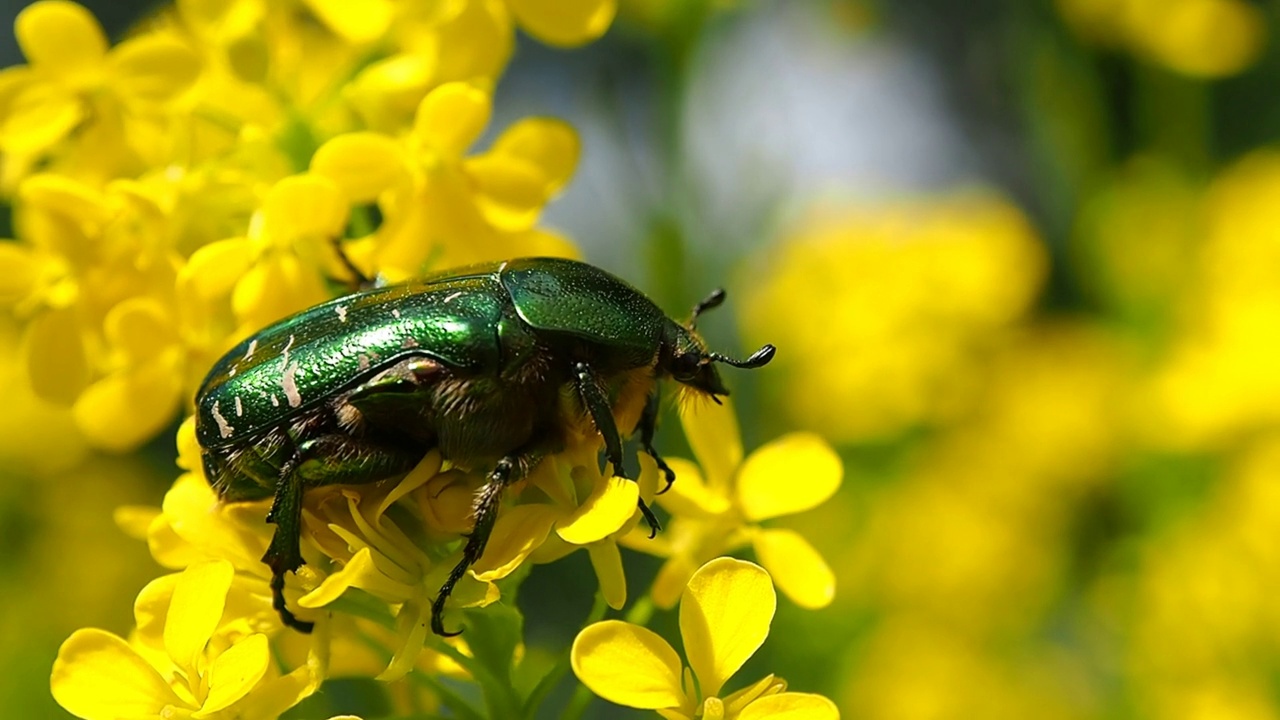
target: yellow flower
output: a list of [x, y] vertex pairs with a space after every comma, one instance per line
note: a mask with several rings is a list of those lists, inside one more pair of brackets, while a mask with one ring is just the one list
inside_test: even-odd
[[17, 225], [28, 245], [13, 245], [0, 255], [0, 273], [11, 274], [9, 298], [18, 313], [32, 317], [22, 344], [33, 388], [44, 398], [74, 406], [73, 415], [81, 432], [95, 446], [115, 450], [136, 448], [173, 420], [183, 395], [187, 356], [179, 338], [178, 317], [170, 310], [177, 259], [166, 245], [162, 212], [153, 196], [138, 182], [117, 180], [101, 192], [67, 177], [42, 173], [25, 179], [20, 186]]
[[238, 326], [225, 339], [226, 346], [280, 318], [327, 300], [331, 296], [325, 278], [340, 276], [340, 261], [332, 244], [345, 227], [349, 206], [337, 186], [326, 178], [306, 173], [287, 177], [273, 185], [250, 222], [246, 235], [209, 243], [194, 253], [177, 278], [181, 296], [196, 328], [208, 323], [211, 310], [204, 310], [212, 300], [222, 305], [228, 297]]
[[[610, 607], [618, 610], [626, 603], [626, 586], [618, 541], [640, 521], [637, 499], [644, 497], [650, 502], [657, 487], [657, 469], [651, 458], [641, 453], [641, 478], [639, 483], [614, 475], [612, 466], [607, 463], [602, 473], [597, 462], [597, 443], [587, 443], [572, 452], [547, 458], [535, 471], [528, 485], [541, 491], [551, 502], [531, 502], [511, 507], [498, 518], [484, 555], [472, 570], [480, 580], [493, 581], [506, 577], [526, 559], [541, 563], [556, 561], [581, 548], [587, 549], [604, 598]], [[521, 495], [526, 500], [531, 493], [527, 488]]]
[[576, 165], [579, 148], [576, 133], [565, 123], [545, 118], [526, 118], [506, 130], [484, 154], [464, 158], [464, 154], [487, 126], [491, 110], [491, 93], [467, 82], [452, 82], [434, 89], [419, 104], [412, 131], [403, 143], [381, 134], [366, 132], [343, 134], [320, 146], [311, 162], [311, 173], [331, 179], [354, 204], [377, 202], [384, 221], [373, 236], [375, 247], [362, 260], [392, 281], [419, 274], [429, 265], [447, 267], [506, 257], [537, 254], [568, 255], [577, 254], [565, 240], [533, 227], [544, 204], [566, 184]]
[[1150, 408], [1142, 414], [1148, 441], [1163, 447], [1200, 449], [1226, 446], [1255, 431], [1280, 424], [1280, 376], [1274, 371], [1280, 360], [1280, 347], [1271, 324], [1280, 310], [1280, 289], [1273, 269], [1280, 260], [1280, 234], [1271, 218], [1274, 195], [1280, 191], [1280, 153], [1258, 150], [1228, 168], [1212, 181], [1204, 197], [1204, 233], [1183, 290], [1170, 350], [1147, 387]]
[[57, 153], [57, 169], [101, 182], [136, 169], [168, 145], [155, 119], [163, 107], [191, 86], [201, 69], [197, 55], [176, 33], [155, 31], [139, 35], [108, 51], [105, 33], [90, 13], [80, 5], [62, 0], [42, 0], [24, 8], [15, 21], [15, 35], [30, 65], [6, 70], [0, 100], [0, 146], [6, 161], [4, 189], [11, 188], [29, 167], [42, 160], [64, 141], [72, 143], [71, 152]]
[[807, 720], [837, 719], [840, 715], [833, 702], [819, 695], [785, 692], [786, 682], [770, 675], [740, 691], [721, 697], [725, 683], [756, 651], [766, 639], [777, 604], [768, 573], [752, 563], [720, 557], [699, 569], [689, 580], [680, 601], [680, 629], [688, 662], [685, 666], [677, 652], [658, 635], [643, 627], [613, 620], [592, 624], [578, 634], [571, 651], [572, 666], [580, 681], [600, 697], [620, 705], [655, 710], [667, 720], [721, 719], [738, 720], [779, 717]]
[[234, 568], [224, 560], [191, 565], [173, 584], [162, 629], [157, 629], [163, 653], [140, 652], [138, 648], [113, 634], [97, 629], [79, 629], [61, 646], [50, 681], [55, 700], [78, 718], [113, 720], [120, 717], [269, 718], [276, 717], [316, 690], [324, 672], [317, 660], [281, 676], [272, 659], [267, 637], [260, 633], [218, 633], [234, 577]]
[[1045, 252], [1026, 216], [1000, 197], [973, 193], [900, 202], [871, 208], [841, 208], [827, 216], [814, 215], [766, 260], [767, 272], [744, 302], [743, 327], [748, 340], [773, 343], [783, 349], [773, 364], [775, 401], [786, 409], [789, 421], [838, 442], [892, 437], [918, 425], [942, 423], [964, 408], [970, 394], [978, 356], [993, 333], [1017, 320], [1035, 297], [1046, 269]]
[[[442, 468], [441, 453], [433, 451], [400, 482], [344, 487], [321, 498], [315, 490], [308, 495], [307, 536], [342, 567], [328, 576], [318, 587], [298, 600], [299, 608], [322, 608], [339, 599], [350, 588], [359, 588], [395, 607], [399, 644], [389, 665], [378, 677], [386, 682], [398, 679], [414, 668], [427, 641], [432, 603], [448, 574], [462, 554], [445, 555], [442, 543], [430, 541], [422, 526], [422, 518], [402, 514], [409, 508], [396, 502], [411, 494], [424, 492]], [[467, 573], [450, 596], [449, 607], [484, 607], [499, 599], [498, 587]]]
[[674, 516], [667, 529], [652, 541], [634, 530], [623, 542], [632, 549], [667, 557], [651, 591], [656, 606], [671, 608], [694, 569], [706, 560], [751, 544], [759, 561], [768, 569], [781, 590], [796, 603], [807, 608], [822, 608], [832, 601], [835, 590], [834, 575], [822, 557], [799, 533], [788, 529], [760, 527], [760, 521], [809, 510], [828, 500], [840, 486], [843, 470], [840, 459], [823, 439], [811, 433], [790, 433], [763, 446], [743, 460], [742, 444], [731, 405], [700, 404], [682, 406], [682, 419], [687, 437], [702, 468], [676, 457], [668, 461], [678, 478], [668, 491], [656, 500]]

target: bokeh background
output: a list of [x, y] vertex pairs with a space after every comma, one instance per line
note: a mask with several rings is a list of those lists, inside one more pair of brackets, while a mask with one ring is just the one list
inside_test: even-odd
[[[626, 0], [610, 33], [582, 50], [553, 50], [523, 37], [496, 94], [494, 128], [531, 113], [565, 117], [582, 133], [582, 164], [573, 182], [543, 216], [597, 263], [637, 283], [677, 316], [715, 285], [728, 287], [729, 303], [703, 323], [712, 345], [740, 352], [770, 341], [781, 349], [768, 370], [731, 377], [748, 449], [793, 428], [816, 430], [838, 447], [846, 468], [840, 495], [819, 509], [777, 523], [802, 528], [837, 572], [835, 604], [812, 612], [781, 601], [770, 639], [741, 677], [779, 671], [794, 689], [825, 693], [857, 720], [973, 718], [1271, 718], [1280, 716], [1280, 150], [1280, 52], [1275, 41], [1280, 3], [1243, 0], [719, 0]], [[143, 543], [125, 536], [111, 518], [117, 505], [156, 504], [175, 475], [171, 433], [126, 458], [89, 453], [65, 411], [34, 399], [6, 351], [0, 382], [0, 717], [65, 717], [48, 695], [48, 674], [59, 643], [78, 626], [128, 632], [133, 595], [157, 571]], [[521, 591], [532, 652], [562, 652], [587, 612], [595, 581], [583, 553], [535, 570]], [[152, 4], [85, 1], [116, 38]], [[632, 581], [643, 587], [658, 569], [656, 559], [626, 554]], [[23, 61], [7, 30], [0, 46], [4, 66]], [[23, 2], [0, 2], [0, 26], [8, 28]], [[659, 444], [672, 455], [688, 452], [672, 429]], [[16, 327], [4, 318], [4, 348], [16, 347]], [[655, 623], [674, 637], [674, 616]], [[617, 712], [597, 702], [595, 717]]]

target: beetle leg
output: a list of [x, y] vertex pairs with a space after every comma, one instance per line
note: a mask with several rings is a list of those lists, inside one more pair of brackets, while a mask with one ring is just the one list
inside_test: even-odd
[[462, 631], [446, 632], [443, 625], [443, 614], [446, 602], [454, 588], [471, 566], [481, 558], [495, 523], [503, 494], [508, 486], [522, 477], [539, 462], [544, 454], [543, 450], [531, 450], [521, 453], [514, 453], [500, 459], [484, 485], [479, 489], [474, 500], [474, 525], [465, 545], [462, 558], [451, 571], [432, 604], [431, 629], [437, 636], [450, 637], [460, 635]]
[[[577, 362], [574, 366], [575, 385], [597, 428], [605, 440], [606, 454], [617, 475], [624, 478], [631, 479], [622, 464], [622, 444], [610, 406], [589, 365], [583, 362]], [[638, 507], [650, 529], [650, 538], [655, 537], [660, 528], [657, 518], [642, 499], [638, 499]]]
[[589, 412], [597, 429], [604, 439], [607, 458], [613, 466], [615, 474], [624, 478], [631, 479], [622, 463], [622, 443], [609, 402], [589, 365], [583, 362], [576, 362], [573, 369], [575, 384], [580, 396]]
[[664, 475], [666, 485], [656, 494], [662, 494], [668, 491], [676, 478], [674, 471], [669, 467], [658, 453], [652, 444], [656, 428], [659, 406], [659, 397], [656, 389], [647, 399], [639, 424], [642, 446], [647, 454], [654, 460], [658, 468]]
[[272, 507], [266, 520], [277, 525], [269, 546], [262, 559], [272, 570], [271, 588], [274, 607], [285, 625], [304, 633], [311, 633], [314, 623], [298, 620], [287, 607], [283, 594], [286, 572], [296, 572], [304, 563], [300, 547], [304, 488], [339, 483], [365, 483], [384, 479], [411, 470], [421, 458], [423, 453], [372, 444], [341, 434], [328, 434], [298, 444], [292, 457], [282, 465]]
[[270, 585], [274, 607], [285, 625], [303, 633], [310, 633], [315, 623], [298, 620], [286, 606], [284, 595], [284, 574], [289, 571], [296, 572], [304, 563], [300, 548], [303, 489], [301, 479], [296, 472], [296, 462], [289, 462], [282, 467], [273, 502], [267, 521], [275, 524], [276, 528], [262, 561], [270, 567], [272, 574]]

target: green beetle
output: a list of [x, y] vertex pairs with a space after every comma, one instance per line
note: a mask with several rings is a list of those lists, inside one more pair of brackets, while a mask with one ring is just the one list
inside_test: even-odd
[[[657, 411], [657, 381], [667, 376], [713, 398], [727, 394], [713, 362], [754, 369], [770, 362], [776, 349], [768, 344], [742, 362], [707, 351], [694, 329], [671, 320], [653, 302], [625, 282], [587, 263], [555, 258], [529, 258], [479, 265], [405, 284], [368, 289], [318, 305], [275, 323], [232, 349], [212, 367], [196, 396], [196, 428], [206, 476], [222, 500], [232, 502], [275, 498], [268, 519], [277, 527], [263, 560], [272, 570], [273, 603], [285, 624], [306, 633], [313, 625], [293, 617], [283, 598], [284, 574], [303, 565], [300, 547], [302, 496], [307, 488], [333, 484], [371, 483], [407, 473], [434, 447], [456, 465], [489, 473], [474, 501], [475, 524], [459, 561], [433, 602], [432, 630], [445, 636], [441, 614], [452, 588], [484, 551], [505, 487], [526, 475], [544, 456], [563, 450], [569, 430], [589, 424], [603, 437], [607, 458], [623, 477], [622, 437], [639, 428], [642, 446], [672, 483], [674, 475], [652, 447]], [[724, 301], [718, 290], [694, 308], [693, 318]], [[641, 510], [655, 533], [658, 522], [641, 500]], [[565, 387], [576, 401], [562, 402]]]

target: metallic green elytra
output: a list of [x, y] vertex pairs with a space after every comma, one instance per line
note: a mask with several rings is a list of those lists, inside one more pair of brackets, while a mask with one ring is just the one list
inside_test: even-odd
[[[753, 369], [771, 361], [775, 349], [768, 344], [743, 362], [708, 352], [692, 326], [698, 315], [724, 301], [719, 290], [697, 305], [687, 326], [672, 320], [649, 299], [623, 281], [589, 264], [564, 259], [533, 258], [478, 265], [400, 285], [363, 290], [316, 306], [275, 323], [235, 347], [214, 365], [196, 396], [196, 428], [206, 476], [222, 500], [230, 502], [275, 498], [268, 519], [277, 527], [263, 561], [271, 567], [274, 604], [286, 624], [306, 633], [312, 625], [293, 617], [283, 598], [284, 574], [303, 565], [300, 547], [302, 497], [308, 487], [376, 482], [407, 473], [433, 448], [457, 465], [488, 474], [474, 502], [475, 525], [457, 565], [433, 602], [432, 630], [443, 636], [442, 609], [455, 584], [482, 554], [506, 486], [526, 475], [541, 459], [564, 448], [571, 433], [594, 430], [603, 438], [607, 457], [621, 476], [630, 477], [623, 465], [622, 438], [639, 429], [644, 450], [654, 458], [670, 485], [675, 476], [652, 448], [657, 412], [657, 381], [667, 377], [714, 398], [727, 394], [713, 363]], [[655, 533], [657, 521], [642, 501], [639, 507]]]

